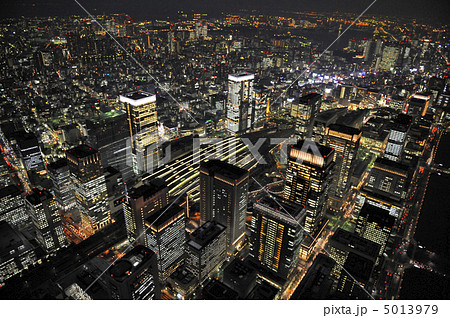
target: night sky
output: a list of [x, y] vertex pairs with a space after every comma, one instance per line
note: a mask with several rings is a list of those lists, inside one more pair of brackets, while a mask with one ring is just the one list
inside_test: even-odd
[[[173, 15], [179, 10], [190, 10], [215, 15], [223, 11], [228, 12], [236, 12], [240, 9], [254, 9], [262, 13], [274, 13], [283, 11], [318, 11], [327, 12], [334, 11], [358, 13], [362, 12], [373, 0], [181, 0], [78, 0], [89, 11], [97, 13], [128, 13], [135, 19], [145, 19], [162, 18]], [[449, 0], [379, 0], [369, 9], [368, 14], [378, 14], [422, 19], [428, 23], [450, 23], [448, 14], [450, 5]], [[0, 17], [35, 16], [44, 16], [84, 14], [73, 0], [3, 0], [0, 12]]]

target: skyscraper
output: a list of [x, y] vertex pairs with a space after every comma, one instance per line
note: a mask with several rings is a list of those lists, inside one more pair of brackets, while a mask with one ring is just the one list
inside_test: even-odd
[[328, 194], [329, 187], [332, 180], [332, 174], [334, 151], [332, 148], [317, 144], [308, 141], [300, 140], [296, 146], [292, 145], [289, 151], [288, 160], [288, 166], [286, 174], [286, 181], [284, 191], [284, 198], [288, 200], [299, 204], [306, 207], [306, 213], [304, 227], [306, 232], [311, 233], [317, 225], [324, 211]]
[[406, 141], [407, 135], [411, 127], [412, 117], [408, 115], [402, 114], [398, 114], [392, 123], [392, 127], [389, 134], [384, 155], [384, 158], [394, 161], [400, 161], [402, 157], [404, 148]]
[[252, 91], [253, 95], [253, 104], [251, 118], [251, 128], [256, 129], [264, 127], [264, 125], [266, 118], [267, 105], [269, 104], [268, 90], [262, 86], [254, 86]]
[[251, 225], [250, 254], [251, 260], [260, 266], [278, 277], [285, 279], [298, 262], [300, 246], [303, 236], [303, 230], [301, 225], [302, 219], [305, 215], [305, 209], [300, 205], [286, 200], [279, 196], [274, 196], [266, 195], [254, 204]]
[[143, 182], [140, 182], [131, 189], [126, 192], [125, 199], [123, 204], [124, 208], [125, 222], [127, 230], [128, 239], [132, 241], [136, 240], [143, 245], [148, 246], [147, 236], [143, 234], [145, 230], [145, 220], [151, 215], [157, 211], [166, 207], [169, 202], [169, 197], [167, 184], [161, 179], [148, 179]]
[[360, 236], [365, 238], [380, 245], [381, 247], [378, 255], [382, 255], [385, 249], [386, 245], [394, 226], [396, 220], [394, 216], [390, 215], [388, 211], [370, 204], [365, 204], [360, 211], [356, 226], [355, 233], [359, 234]]
[[185, 209], [174, 203], [170, 207], [162, 209], [152, 214], [145, 222], [146, 232], [146, 241], [149, 248], [157, 253], [159, 276], [161, 281], [165, 281], [168, 277], [181, 263], [184, 259], [184, 247], [186, 240], [186, 231], [185, 233], [186, 218]]
[[58, 161], [48, 164], [47, 167], [48, 173], [53, 185], [52, 190], [54, 194], [59, 210], [63, 213], [73, 208], [76, 204], [68, 163], [67, 159], [59, 159]]
[[319, 113], [322, 100], [322, 95], [315, 93], [311, 93], [306, 95], [299, 97], [297, 104], [297, 112], [295, 132], [297, 138], [303, 139], [312, 137], [312, 133], [314, 120], [315, 116]]
[[189, 240], [186, 243], [186, 255], [185, 266], [198, 278], [198, 282], [201, 284], [209, 277], [214, 275], [214, 271], [225, 261], [226, 255], [226, 228], [221, 224], [214, 221], [208, 221], [200, 227], [190, 234]]
[[128, 119], [128, 123], [130, 134], [132, 151], [133, 167], [136, 174], [144, 172], [149, 172], [156, 168], [158, 155], [156, 145], [159, 139], [158, 134], [156, 103], [156, 95], [141, 91], [137, 91], [120, 95], [119, 100], [125, 104]]
[[76, 199], [76, 205], [80, 213], [83, 228], [92, 234], [99, 230], [110, 223], [111, 217], [109, 208], [105, 178], [103, 171], [103, 167], [100, 159], [98, 151], [84, 144], [71, 149], [67, 151], [66, 155], [72, 180], [74, 187], [74, 192]]
[[20, 227], [26, 224], [28, 219], [28, 215], [25, 211], [24, 204], [23, 193], [17, 186], [13, 185], [8, 186], [0, 189], [0, 221], [5, 221], [12, 225]]
[[110, 287], [112, 298], [119, 300], [151, 300], [160, 299], [160, 294], [161, 290], [158, 278], [157, 260], [156, 253], [141, 245], [135, 247], [120, 259], [109, 269], [110, 279]]
[[42, 247], [47, 253], [53, 252], [60, 248], [67, 246], [67, 240], [64, 233], [58, 207], [54, 196], [48, 191], [44, 189], [43, 190], [33, 189], [32, 193], [26, 196], [25, 200], [27, 208], [30, 212], [31, 219], [36, 232], [36, 239]]
[[248, 191], [248, 181], [249, 175], [248, 171], [243, 169], [219, 160], [209, 160], [200, 164], [200, 211], [201, 223], [214, 220], [226, 226], [227, 236], [227, 252], [232, 253], [239, 249], [245, 237], [245, 218], [247, 209]]
[[228, 90], [227, 113], [227, 130], [234, 133], [244, 132], [251, 127], [252, 101], [253, 87], [254, 75], [246, 72], [240, 72], [242, 73], [230, 74], [228, 77]]
[[[334, 156], [335, 168], [334, 179], [331, 188], [331, 194], [338, 199], [343, 198], [347, 192], [350, 186], [350, 179], [352, 175], [354, 167], [354, 161], [355, 161], [359, 145], [361, 134], [361, 130], [337, 124], [333, 124], [326, 128], [326, 146], [330, 147], [334, 149]], [[332, 208], [337, 209], [337, 205]]]

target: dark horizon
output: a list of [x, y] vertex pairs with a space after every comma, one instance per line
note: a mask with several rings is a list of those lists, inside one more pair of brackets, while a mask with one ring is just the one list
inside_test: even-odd
[[[181, 10], [189, 12], [206, 13], [212, 16], [217, 16], [223, 13], [237, 13], [241, 11], [252, 11], [264, 14], [276, 14], [293, 12], [335, 12], [359, 14], [374, 1], [370, 0], [361, 1], [349, 0], [336, 1], [332, 0], [320, 0], [313, 2], [302, 0], [295, 1], [283, 0], [276, 1], [262, 0], [248, 0], [244, 2], [236, 0], [224, 1], [210, 0], [212, 1], [198, 0], [185, 1], [175, 0], [160, 1], [150, 0], [132, 0], [128, 1], [116, 0], [106, 2], [98, 0], [79, 1], [90, 13], [100, 14], [127, 13], [134, 19], [139, 20], [173, 17]], [[429, 24], [449, 25], [449, 21], [447, 13], [439, 0], [430, 0], [426, 2], [426, 7], [421, 0], [401, 0], [393, 2], [386, 0], [377, 0], [367, 12], [366, 17], [371, 15], [402, 18], [411, 18]], [[57, 16], [86, 15], [74, 0], [48, 0], [43, 3], [31, 0], [23, 0], [17, 1], [5, 0], [0, 14], [0, 18], [11, 18], [25, 16]]]

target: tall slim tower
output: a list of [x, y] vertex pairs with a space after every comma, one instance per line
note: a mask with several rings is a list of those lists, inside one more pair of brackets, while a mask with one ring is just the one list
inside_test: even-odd
[[233, 253], [235, 249], [239, 249], [245, 237], [245, 218], [247, 209], [248, 193], [248, 183], [249, 175], [248, 171], [219, 160], [210, 160], [200, 164], [200, 211], [201, 223], [214, 220], [226, 226], [227, 236], [227, 253]]
[[333, 148], [335, 150], [334, 155], [334, 159], [336, 166], [334, 180], [332, 184], [332, 195], [339, 199], [345, 196], [350, 186], [350, 179], [352, 175], [354, 167], [354, 161], [355, 161], [359, 145], [360, 139], [362, 133], [359, 129], [337, 124], [333, 124], [326, 128], [325, 135], [326, 133], [326, 146]]
[[157, 211], [166, 207], [169, 202], [169, 190], [165, 181], [161, 179], [155, 179], [147, 180], [136, 185], [126, 193], [125, 200], [123, 204], [125, 220], [128, 238], [131, 241], [137, 240], [137, 242], [148, 247], [147, 236], [143, 234], [146, 228], [145, 223], [146, 219]]
[[288, 162], [284, 192], [284, 198], [290, 201], [297, 203], [306, 207], [306, 214], [304, 226], [306, 232], [312, 233], [320, 220], [325, 209], [330, 185], [332, 178], [333, 159], [334, 155], [334, 149], [308, 141], [300, 140], [296, 145], [292, 145], [289, 151]]
[[301, 139], [311, 138], [312, 134], [314, 118], [319, 113], [322, 99], [322, 95], [315, 93], [310, 93], [299, 98], [298, 100], [296, 124], [295, 132], [297, 137]]
[[246, 72], [240, 72], [242, 73], [230, 74], [228, 77], [228, 90], [227, 113], [227, 130], [234, 133], [244, 132], [251, 127], [252, 110], [253, 88], [254, 75]]
[[82, 225], [89, 233], [94, 233], [110, 223], [111, 218], [108, 201], [106, 182], [101, 161], [99, 155], [99, 151], [84, 144], [71, 149], [66, 152], [66, 156], [71, 174], [72, 181], [74, 186], [74, 192], [76, 199], [76, 204], [81, 216]]
[[130, 132], [133, 161], [133, 168], [136, 174], [144, 172], [150, 172], [157, 167], [157, 149], [156, 145], [158, 141], [157, 110], [156, 109], [156, 95], [141, 91], [137, 91], [124, 94], [119, 97], [120, 101], [124, 102], [128, 118], [128, 123]]
[[286, 279], [291, 270], [295, 267], [299, 259], [299, 252], [303, 234], [301, 224], [305, 209], [300, 205], [286, 200], [277, 196], [273, 198], [268, 195], [266, 195], [255, 203], [251, 224], [250, 256], [252, 260], [260, 266], [268, 270], [277, 276]]
[[52, 252], [67, 245], [67, 241], [63, 230], [59, 211], [56, 200], [50, 192], [46, 190], [33, 189], [32, 193], [26, 196], [26, 205], [30, 212], [32, 222], [36, 231], [36, 238], [39, 243], [47, 253]]
[[61, 159], [47, 165], [47, 170], [53, 185], [52, 189], [59, 208], [62, 213], [66, 212], [74, 207], [76, 203], [75, 198], [73, 191], [72, 182], [69, 169], [68, 163], [66, 159]]

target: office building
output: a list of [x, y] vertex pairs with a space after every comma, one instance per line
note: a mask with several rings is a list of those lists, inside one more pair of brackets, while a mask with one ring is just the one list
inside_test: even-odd
[[245, 238], [245, 220], [247, 208], [249, 174], [247, 170], [238, 167], [219, 160], [209, 160], [200, 164], [200, 213], [201, 223], [214, 220], [226, 226], [227, 236], [227, 252], [233, 254], [235, 250], [239, 250]]
[[110, 279], [110, 290], [112, 299], [121, 300], [153, 300], [160, 299], [160, 295], [161, 291], [158, 277], [157, 260], [156, 253], [140, 244], [128, 252], [109, 269]]
[[0, 221], [0, 283], [2, 283], [9, 278], [19, 273], [23, 270], [36, 263], [38, 259], [36, 256], [35, 249], [25, 236], [13, 226], [4, 221]]
[[333, 269], [332, 273], [334, 277], [338, 279], [343, 271], [342, 269], [350, 253], [356, 254], [370, 261], [374, 264], [376, 264], [378, 259], [379, 253], [381, 246], [374, 242], [358, 235], [358, 234], [349, 232], [339, 227], [330, 239], [329, 238], [328, 249], [331, 259], [334, 259], [337, 263]]
[[275, 196], [265, 195], [253, 205], [253, 213], [251, 222], [250, 257], [252, 261], [262, 268], [266, 269], [272, 274], [283, 279], [286, 279], [291, 270], [295, 267], [298, 261], [300, 246], [303, 236], [303, 230], [301, 224], [305, 215], [305, 210], [303, 206], [286, 200], [279, 196]]
[[297, 105], [296, 121], [295, 134], [297, 138], [301, 139], [312, 138], [313, 126], [314, 120], [316, 116], [320, 111], [322, 100], [322, 95], [315, 93], [309, 93], [309, 94], [299, 97], [296, 103]]
[[81, 216], [82, 226], [88, 233], [93, 234], [110, 223], [111, 218], [108, 201], [107, 191], [103, 167], [100, 159], [99, 152], [95, 149], [83, 144], [71, 149], [66, 152], [66, 156], [68, 163], [74, 188], [74, 192], [76, 199], [76, 206]]
[[57, 203], [53, 195], [46, 189], [41, 190], [34, 188], [31, 194], [30, 194], [25, 197], [26, 208], [30, 213], [31, 218], [35, 231], [37, 241], [47, 253], [53, 252], [63, 247], [67, 246], [67, 240], [64, 233]]
[[408, 115], [402, 114], [398, 114], [394, 120], [393, 120], [385, 150], [384, 157], [390, 160], [399, 162], [401, 160], [408, 133], [411, 127], [412, 117]]
[[221, 282], [217, 280], [210, 280], [203, 288], [201, 292], [201, 300], [235, 300], [239, 299], [238, 293]]
[[22, 190], [15, 185], [9, 185], [0, 189], [0, 221], [5, 221], [12, 225], [19, 227], [25, 226], [29, 218], [29, 217], [25, 210], [24, 203], [23, 194]]
[[171, 274], [167, 280], [167, 285], [170, 286], [170, 290], [172, 291], [176, 298], [182, 300], [189, 299], [192, 294], [195, 290], [197, 288], [198, 284], [197, 276], [190, 272], [183, 264], [175, 269], [175, 271]]
[[18, 133], [17, 132], [16, 139], [21, 158], [24, 164], [24, 168], [29, 172], [35, 172], [40, 174], [44, 173], [45, 169], [43, 161], [43, 157], [41, 148], [38, 140], [33, 133], [28, 133], [24, 132]]
[[414, 117], [422, 117], [426, 115], [428, 109], [431, 105], [432, 101], [432, 95], [429, 93], [415, 93], [408, 99], [404, 105], [403, 113]]
[[137, 175], [143, 172], [151, 172], [158, 166], [158, 157], [157, 144], [159, 139], [158, 134], [156, 102], [156, 95], [141, 91], [137, 91], [120, 95], [119, 100], [125, 104], [128, 119], [128, 123], [131, 141], [132, 153], [132, 163], [134, 171]]
[[53, 186], [52, 187], [52, 191], [55, 197], [58, 207], [63, 214], [71, 209], [75, 207], [76, 203], [75, 194], [74, 196], [72, 181], [70, 174], [69, 166], [67, 160], [64, 158], [49, 164], [47, 166], [48, 173]]
[[350, 187], [350, 181], [354, 168], [354, 164], [359, 146], [360, 138], [362, 134], [360, 130], [355, 128], [350, 127], [337, 124], [333, 124], [326, 128], [326, 146], [330, 147], [334, 149], [334, 155], [335, 169], [334, 178], [331, 189], [331, 194], [338, 198], [343, 198], [346, 194]]
[[139, 243], [148, 247], [147, 236], [143, 235], [145, 228], [145, 220], [155, 212], [164, 208], [169, 204], [169, 197], [167, 184], [162, 179], [148, 179], [142, 182], [141, 182], [125, 192], [125, 200], [123, 204], [127, 234], [130, 241], [138, 240]]
[[225, 260], [226, 256], [226, 227], [221, 224], [214, 221], [208, 221], [189, 235], [189, 239], [186, 243], [186, 256], [185, 265], [187, 269], [193, 273], [201, 285], [209, 277], [213, 277], [216, 271]]
[[228, 77], [228, 90], [227, 113], [227, 130], [233, 133], [245, 132], [246, 130], [251, 128], [253, 88], [254, 75], [246, 72], [240, 72], [242, 73], [230, 74]]
[[386, 245], [393, 229], [396, 219], [395, 217], [389, 214], [386, 210], [367, 203], [362, 208], [359, 214], [356, 226], [355, 233], [359, 234], [360, 236], [365, 238], [380, 245], [381, 247], [379, 253], [380, 257], [385, 250]]
[[145, 223], [146, 233], [145, 231], [147, 247], [156, 252], [158, 262], [159, 276], [161, 281], [165, 281], [170, 274], [179, 266], [184, 259], [184, 245], [186, 241], [185, 224], [186, 226], [186, 216], [185, 209], [174, 203], [166, 208], [161, 209], [147, 218]]
[[253, 86], [253, 104], [251, 112], [251, 129], [258, 129], [263, 128], [266, 120], [267, 108], [270, 102], [268, 89], [267, 89], [262, 86]]
[[284, 198], [288, 200], [299, 204], [306, 207], [306, 213], [304, 225], [305, 232], [312, 233], [323, 215], [325, 207], [332, 176], [334, 149], [308, 141], [300, 140], [297, 144], [290, 147], [288, 157], [288, 165], [286, 175], [286, 180], [284, 190]]
[[256, 285], [257, 270], [246, 261], [243, 261], [237, 258], [236, 258], [227, 265], [223, 271], [223, 283], [238, 293], [240, 299], [245, 299]]

